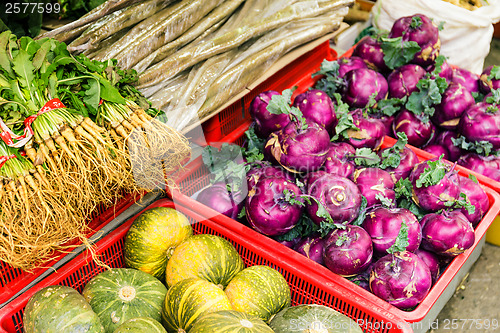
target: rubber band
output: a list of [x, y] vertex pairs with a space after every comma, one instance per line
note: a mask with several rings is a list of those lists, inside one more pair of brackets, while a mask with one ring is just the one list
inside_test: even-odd
[[[47, 102], [37, 113], [26, 118], [23, 123], [25, 127], [23, 135], [17, 135], [5, 124], [0, 117], [0, 128], [3, 130], [0, 134], [0, 138], [10, 147], [19, 148], [23, 146], [30, 140], [34, 133], [34, 132], [31, 126], [35, 119], [39, 116], [49, 111], [60, 108], [64, 108], [65, 106], [58, 98], [54, 98]], [[14, 142], [15, 139], [18, 142]]]
[[[13, 155], [5, 156], [0, 156], [0, 169], [2, 168], [5, 163], [9, 160], [17, 157], [16, 155], [12, 154]], [[20, 151], [20, 155], [23, 156], [27, 155], [26, 154], [24, 151]]]

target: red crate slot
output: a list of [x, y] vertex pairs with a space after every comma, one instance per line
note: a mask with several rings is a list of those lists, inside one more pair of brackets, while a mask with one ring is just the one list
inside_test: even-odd
[[[401, 319], [392, 315], [383, 309], [366, 302], [361, 296], [347, 288], [327, 282], [321, 275], [309, 271], [302, 258], [284, 258], [280, 248], [275, 252], [274, 244], [255, 243], [247, 238], [207, 218], [203, 212], [194, 212], [184, 205], [176, 204], [167, 199], [161, 199], [145, 209], [159, 206], [175, 208], [187, 216], [192, 223], [195, 234], [206, 233], [217, 235], [229, 240], [236, 248], [247, 266], [258, 265], [267, 265], [276, 269], [282, 273], [289, 284], [292, 292], [292, 305], [307, 303], [315, 303], [329, 306], [357, 321], [362, 324], [364, 332], [412, 332]], [[5, 333], [22, 332], [22, 318], [24, 308], [30, 297], [37, 291], [46, 286], [59, 284], [72, 287], [81, 292], [88, 281], [93, 277], [105, 269], [101, 266], [97, 266], [92, 260], [90, 254], [86, 251], [60, 269], [58, 273], [50, 276], [0, 310], [0, 332]], [[116, 229], [105, 238], [97, 243], [97, 252], [100, 256], [102, 261], [111, 267], [124, 267], [123, 256], [123, 245], [126, 234], [135, 217]]]
[[[66, 252], [56, 251], [51, 259], [46, 261], [38, 267], [34, 268], [28, 272], [11, 266], [0, 260], [0, 304], [6, 302], [33, 281], [50, 267], [67, 254]], [[114, 218], [128, 208], [140, 198], [142, 194], [126, 194], [112, 205], [108, 208], [100, 207], [96, 209], [88, 223], [89, 231], [86, 236], [89, 237], [93, 235]], [[65, 245], [76, 245], [79, 244], [76, 240]]]

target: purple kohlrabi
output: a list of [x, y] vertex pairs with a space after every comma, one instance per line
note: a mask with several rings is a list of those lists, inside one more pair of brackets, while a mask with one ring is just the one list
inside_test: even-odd
[[374, 263], [370, 278], [370, 289], [376, 295], [396, 307], [402, 309], [410, 309], [416, 306], [427, 296], [432, 284], [432, 279], [430, 271], [427, 265], [414, 253], [406, 251], [386, 255]]
[[353, 180], [358, 187], [361, 193], [367, 200], [367, 207], [371, 207], [378, 204], [382, 204], [390, 206], [395, 205], [395, 201], [394, 182], [390, 173], [379, 168], [371, 167], [367, 168], [362, 168], [355, 171], [353, 175]]
[[464, 193], [467, 199], [474, 208], [474, 212], [469, 213], [469, 212], [465, 207], [461, 208], [461, 211], [472, 224], [474, 227], [478, 225], [484, 215], [488, 210], [490, 205], [488, 196], [482, 187], [477, 183], [471, 179], [464, 177], [459, 177], [459, 184], [461, 193]]
[[441, 103], [435, 106], [435, 112], [431, 120], [437, 125], [444, 129], [453, 130], [457, 128], [461, 115], [471, 106], [475, 104], [475, 101], [473, 97], [466, 87], [456, 83], [451, 83], [442, 95]]
[[324, 166], [325, 171], [331, 174], [348, 178], [354, 171], [356, 167], [354, 163], [350, 157], [355, 155], [356, 151], [354, 147], [348, 143], [342, 142], [331, 142], [330, 146]]
[[323, 265], [324, 261], [323, 257], [324, 247], [324, 239], [317, 235], [311, 235], [313, 236], [302, 237], [298, 242], [293, 249], [299, 253], [316, 262]]
[[355, 148], [363, 148], [367, 147], [374, 150], [378, 149], [381, 145], [386, 132], [384, 124], [381, 120], [364, 115], [363, 109], [357, 109], [349, 112], [353, 118], [353, 122], [357, 129], [351, 129], [347, 130], [348, 139], [345, 140]]
[[500, 183], [500, 157], [495, 155], [491, 155], [486, 157], [475, 153], [468, 153], [463, 155], [458, 159], [457, 163], [460, 165], [480, 174], [490, 178]]
[[329, 233], [325, 239], [324, 244], [324, 249], [323, 254], [325, 266], [333, 272], [342, 276], [350, 276], [358, 274], [362, 272], [371, 264], [372, 260], [373, 250], [372, 241], [368, 233], [362, 228], [358, 226], [347, 225], [345, 229], [336, 229]]
[[327, 131], [331, 132], [337, 124], [337, 121], [334, 104], [331, 98], [323, 91], [315, 89], [312, 89], [300, 94], [295, 97], [293, 105], [299, 109], [307, 120], [315, 122], [324, 127]]
[[432, 122], [430, 121], [425, 122], [413, 113], [407, 110], [401, 110], [396, 116], [394, 120], [393, 127], [393, 132], [395, 136], [397, 132], [401, 132], [405, 133], [408, 139], [408, 144], [417, 147], [421, 147], [428, 143], [432, 140], [436, 130], [436, 128]]
[[[315, 176], [313, 181], [307, 183], [307, 194], [320, 202], [329, 214], [334, 222], [339, 223], [349, 223], [356, 219], [360, 213], [361, 198], [361, 194], [355, 183], [345, 177], [341, 177], [329, 174], [320, 170], [321, 174], [320, 178]], [[319, 225], [323, 221], [328, 221], [323, 217], [318, 215], [318, 205], [313, 199], [306, 205], [308, 214], [312, 221]]]
[[463, 153], [462, 149], [457, 146], [453, 144], [453, 139], [457, 139], [460, 135], [455, 131], [446, 130], [438, 133], [435, 138], [434, 144], [445, 148], [448, 153], [448, 158], [445, 158], [451, 161], [456, 162]]
[[249, 114], [254, 121], [256, 134], [261, 138], [267, 138], [271, 133], [281, 129], [291, 122], [290, 116], [287, 114], [273, 114], [268, 111], [267, 107], [273, 95], [282, 95], [276, 91], [266, 91], [257, 95], [251, 102], [249, 109]]
[[410, 96], [413, 92], [418, 90], [417, 85], [418, 81], [423, 78], [427, 73], [425, 69], [418, 65], [414, 64], [406, 64], [396, 69], [390, 73], [387, 79], [388, 83], [389, 91], [389, 98], [401, 98]]
[[244, 201], [246, 196], [246, 188], [235, 191], [229, 191], [226, 182], [217, 182], [202, 190], [198, 195], [196, 200], [220, 213], [233, 219], [237, 219], [240, 212], [244, 205]]
[[478, 75], [467, 70], [463, 68], [453, 68], [452, 82], [458, 83], [466, 87], [469, 92], [472, 93], [478, 93], [479, 91], [479, 77]]
[[352, 56], [357, 56], [363, 59], [367, 63], [369, 67], [379, 72], [384, 73], [390, 70], [385, 63], [384, 58], [384, 53], [382, 49], [380, 41], [375, 38], [371, 36], [365, 36], [357, 43], [352, 53]]
[[439, 54], [441, 44], [439, 36], [439, 31], [437, 25], [428, 17], [422, 14], [417, 14], [409, 16], [401, 17], [395, 21], [389, 33], [390, 38], [402, 37], [403, 42], [411, 41], [415, 42], [420, 46], [421, 50], [416, 53], [412, 61], [412, 62], [424, 67], [432, 65]]
[[427, 265], [430, 271], [432, 279], [432, 283], [434, 284], [437, 280], [439, 276], [440, 272], [440, 262], [439, 258], [436, 254], [419, 248], [419, 249], [413, 252], [424, 261]]
[[386, 98], [388, 91], [388, 86], [386, 78], [380, 73], [368, 68], [360, 68], [349, 71], [345, 76], [346, 84], [345, 90], [343, 93], [343, 98], [347, 104], [354, 108], [365, 108], [373, 99], [375, 102], [380, 100]]
[[494, 150], [500, 149], [500, 110], [498, 105], [484, 102], [479, 102], [468, 108], [462, 115], [458, 124], [457, 131], [466, 138], [469, 142], [482, 141], [489, 142]]
[[339, 77], [344, 78], [345, 74], [352, 70], [362, 68], [368, 68], [366, 62], [365, 64], [364, 60], [359, 57], [355, 56], [350, 56], [352, 57], [343, 57], [337, 60], [337, 62], [339, 65]]
[[421, 221], [422, 229], [422, 248], [442, 256], [453, 257], [458, 255], [464, 252], [474, 244], [475, 238], [474, 229], [468, 219], [458, 210], [450, 211], [445, 210], [441, 213], [431, 213], [424, 216]]
[[[479, 87], [480, 91], [484, 94], [486, 94], [490, 93], [492, 89], [499, 89], [500, 87], [500, 80], [496, 78], [496, 75], [491, 75], [493, 69], [498, 70], [498, 66], [492, 65], [484, 69], [480, 76], [479, 83]], [[494, 76], [491, 79], [490, 76]]]

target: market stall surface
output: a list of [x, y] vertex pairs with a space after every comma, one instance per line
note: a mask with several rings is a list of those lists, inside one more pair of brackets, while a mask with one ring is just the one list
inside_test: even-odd
[[[457, 289], [455, 293], [442, 310], [428, 332], [433, 333], [438, 333], [451, 332], [455, 333], [466, 332], [500, 332], [500, 247], [487, 243], [483, 247], [481, 255]], [[484, 67], [492, 65], [500, 65], [500, 39], [492, 39], [490, 52], [485, 61]]]

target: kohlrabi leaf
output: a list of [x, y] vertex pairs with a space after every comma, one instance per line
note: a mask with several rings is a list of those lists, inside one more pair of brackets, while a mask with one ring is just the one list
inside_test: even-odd
[[423, 23], [421, 18], [418, 16], [413, 16], [410, 24], [410, 28], [415, 29], [419, 28], [422, 24]]
[[382, 161], [380, 165], [380, 169], [385, 169], [390, 167], [392, 168], [396, 168], [400, 165], [401, 159], [401, 153], [408, 141], [406, 134], [403, 132], [397, 132], [398, 140], [393, 146], [389, 148], [382, 151], [381, 155]]
[[391, 69], [395, 69], [404, 65], [408, 63], [413, 59], [415, 54], [421, 50], [420, 46], [416, 42], [412, 41], [407, 41], [403, 42], [402, 37], [390, 38], [382, 38], [381, 39], [381, 47], [383, 51], [384, 55], [384, 61], [387, 66]]
[[263, 151], [265, 143], [265, 140], [258, 137], [255, 131], [255, 126], [251, 125], [249, 128], [244, 134], [245, 135], [246, 143], [247, 150], [251, 150], [255, 148], [259, 150], [259, 151]]
[[417, 180], [416, 179], [416, 184], [417, 188], [426, 187], [432, 186], [438, 184], [444, 177], [447, 171], [447, 165], [442, 161], [443, 155], [441, 155], [435, 162], [430, 160], [426, 162], [427, 166], [419, 176]]
[[381, 193], [377, 193], [375, 196], [376, 199], [379, 200], [382, 205], [386, 207], [392, 207], [394, 206], [394, 202], [390, 199], [386, 197], [382, 194]]
[[408, 228], [407, 224], [403, 221], [401, 223], [401, 227], [398, 235], [396, 238], [395, 242], [387, 251], [388, 253], [393, 254], [393, 253], [405, 251], [408, 245], [409, 245], [408, 236]]
[[469, 174], [468, 177], [470, 179], [477, 184], [478, 184], [478, 180], [477, 180], [476, 176], [472, 175], [474, 174]]
[[354, 157], [354, 161], [356, 165], [361, 166], [372, 167], [377, 166], [380, 162], [380, 157], [371, 149], [367, 147], [363, 147], [365, 148], [356, 148], [356, 152]]
[[365, 196], [361, 195], [361, 202], [359, 212], [360, 212], [357, 218], [352, 222], [351, 221], [351, 225], [360, 226], [362, 225], [366, 216], [367, 202], [367, 200]]
[[307, 127], [306, 119], [303, 116], [302, 112], [297, 108], [291, 106], [291, 99], [293, 92], [291, 89], [286, 89], [279, 95], [273, 95], [266, 108], [271, 114], [287, 114], [292, 115], [296, 122], [296, 123], [300, 125], [301, 129], [306, 129]]
[[282, 235], [274, 237], [275, 240], [280, 241], [292, 241], [299, 238], [307, 237], [319, 231], [319, 226], [314, 223], [307, 215], [308, 214], [303, 214], [300, 218], [297, 224], [288, 232]]
[[442, 93], [446, 90], [447, 86], [446, 79], [439, 77], [435, 79], [425, 78], [419, 80], [417, 84], [417, 90], [410, 95], [406, 104], [406, 109], [421, 117], [421, 119], [425, 122], [429, 121], [429, 118], [433, 116], [435, 110], [433, 106], [441, 103]]
[[336, 240], [335, 245], [339, 247], [343, 245], [345, 242], [349, 240], [349, 237], [345, 234], [343, 234]]
[[377, 104], [374, 109], [373, 107], [372, 113], [375, 113], [390, 117], [397, 113], [406, 102], [407, 98], [406, 99], [406, 95], [403, 99], [395, 98], [384, 99], [377, 102]]
[[246, 218], [246, 209], [244, 205], [241, 210], [238, 214], [238, 218], [242, 219], [245, 218]]
[[413, 186], [411, 182], [408, 178], [401, 178], [395, 183], [395, 187], [394, 189], [396, 197], [397, 200], [401, 198], [411, 199], [412, 198]]
[[339, 64], [337, 60], [333, 61], [324, 60], [321, 64], [320, 70], [312, 75], [312, 77], [322, 75], [323, 77], [318, 80], [315, 85], [315, 89], [321, 90], [331, 97], [345, 85], [345, 80], [339, 76]]
[[458, 199], [445, 202], [444, 205], [451, 208], [458, 209], [465, 208], [469, 214], [473, 214], [475, 211], [475, 206], [471, 204], [467, 197], [465, 193], [460, 193]]
[[[500, 103], [500, 89], [492, 89], [491, 92], [491, 96], [489, 96], [485, 98], [485, 102], [490, 104], [499, 105]], [[498, 107], [493, 111], [494, 114], [497, 110], [498, 112]]]
[[476, 141], [472, 142], [468, 141], [465, 137], [461, 136], [457, 138], [451, 138], [453, 145], [467, 151], [473, 152], [483, 156], [489, 156], [493, 150], [493, 146], [490, 142], [486, 141]]
[[336, 93], [332, 96], [336, 99], [336, 107], [335, 109], [338, 122], [335, 128], [335, 135], [332, 136], [331, 141], [335, 142], [341, 138], [348, 139], [348, 130], [360, 130], [356, 125], [355, 127], [354, 121], [352, 116], [349, 112], [349, 106], [343, 102], [340, 94]]
[[487, 78], [489, 80], [495, 79], [498, 80], [500, 79], [500, 66], [494, 65], [496, 66], [493, 66], [490, 73]]

